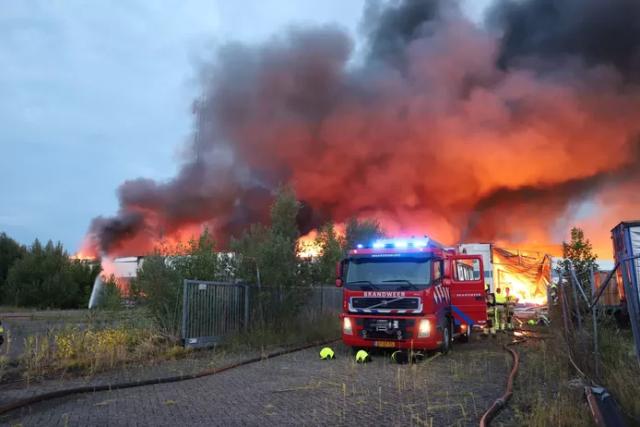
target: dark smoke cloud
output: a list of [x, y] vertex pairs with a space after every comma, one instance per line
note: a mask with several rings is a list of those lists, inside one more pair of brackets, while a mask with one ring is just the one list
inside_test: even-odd
[[369, 2], [364, 14], [367, 19], [364, 23], [364, 28], [367, 33], [369, 59], [373, 61], [381, 61], [394, 63], [405, 59], [406, 47], [412, 41], [431, 34], [433, 30], [429, 28], [428, 24], [436, 20], [444, 7], [441, 0], [407, 0], [402, 2], [394, 1], [384, 7], [378, 2]]
[[275, 189], [284, 182], [293, 185], [304, 204], [298, 221], [305, 232], [328, 219], [341, 222], [354, 215], [378, 217], [391, 232], [430, 233], [447, 242], [462, 239], [549, 240], [557, 219], [571, 217], [575, 207], [588, 198], [605, 200], [617, 210], [640, 207], [626, 195], [638, 182], [634, 141], [640, 131], [640, 88], [632, 82], [637, 74], [638, 33], [640, 2], [591, 0], [555, 2], [540, 0], [501, 3], [492, 13], [492, 28], [481, 29], [466, 19], [454, 2], [405, 0], [367, 7], [364, 26], [367, 55], [361, 65], [351, 65], [352, 41], [341, 30], [331, 27], [296, 29], [258, 46], [230, 45], [221, 49], [214, 64], [202, 68], [203, 94], [194, 104], [195, 131], [188, 158], [176, 178], [163, 184], [142, 178], [126, 182], [119, 188], [120, 212], [113, 218], [96, 218], [88, 237], [99, 250], [112, 254], [147, 251], [160, 236], [179, 236], [205, 224], [213, 229], [221, 242], [242, 231], [250, 223], [268, 220], [268, 206]]
[[583, 61], [590, 66], [599, 65], [614, 66], [624, 77], [636, 80], [640, 77], [640, 6], [637, 0], [538, 0], [534, 1], [502, 1], [494, 11], [493, 21], [503, 32], [499, 62], [502, 66], [507, 67], [517, 64], [519, 60], [529, 57], [551, 61], [558, 65], [558, 61], [574, 58]]

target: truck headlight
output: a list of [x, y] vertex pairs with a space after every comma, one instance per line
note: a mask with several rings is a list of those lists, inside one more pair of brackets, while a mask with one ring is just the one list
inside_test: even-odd
[[430, 336], [431, 328], [431, 324], [429, 320], [427, 319], [422, 319], [419, 324], [418, 334], [418, 338], [425, 338]]
[[344, 317], [343, 322], [343, 333], [347, 335], [351, 335], [353, 334], [352, 325], [350, 318], [346, 317]]

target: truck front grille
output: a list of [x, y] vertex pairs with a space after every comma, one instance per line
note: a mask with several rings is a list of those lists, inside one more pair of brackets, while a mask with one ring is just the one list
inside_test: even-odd
[[349, 304], [349, 308], [351, 312], [370, 313], [388, 313], [392, 312], [401, 314], [402, 313], [416, 313], [421, 311], [422, 307], [420, 298], [416, 297], [394, 298], [383, 298], [361, 297], [351, 297]]
[[392, 319], [366, 318], [363, 319], [358, 319], [358, 325], [363, 327], [360, 333], [362, 338], [367, 339], [390, 340], [402, 340], [412, 338], [412, 331], [416, 321], [412, 319]]

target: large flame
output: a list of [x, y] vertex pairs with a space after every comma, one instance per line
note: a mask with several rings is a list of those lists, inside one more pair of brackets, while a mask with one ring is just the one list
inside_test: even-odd
[[509, 295], [516, 298], [519, 303], [545, 304], [547, 300], [547, 288], [550, 284], [552, 263], [549, 255], [545, 253], [519, 250], [510, 250], [494, 247], [492, 255], [493, 261], [493, 279], [495, 288], [500, 288], [502, 293], [509, 290]]
[[312, 231], [305, 235], [300, 237], [298, 241], [298, 256], [302, 258], [316, 258], [322, 255], [322, 247], [317, 241], [317, 236], [318, 234], [316, 230], [312, 230]]

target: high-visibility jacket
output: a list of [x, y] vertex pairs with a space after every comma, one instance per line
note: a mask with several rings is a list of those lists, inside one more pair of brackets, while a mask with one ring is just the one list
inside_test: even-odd
[[507, 300], [507, 298], [504, 292], [499, 292], [501, 293], [496, 292], [495, 295], [495, 303], [498, 304], [502, 304], [502, 305], [506, 304]]

